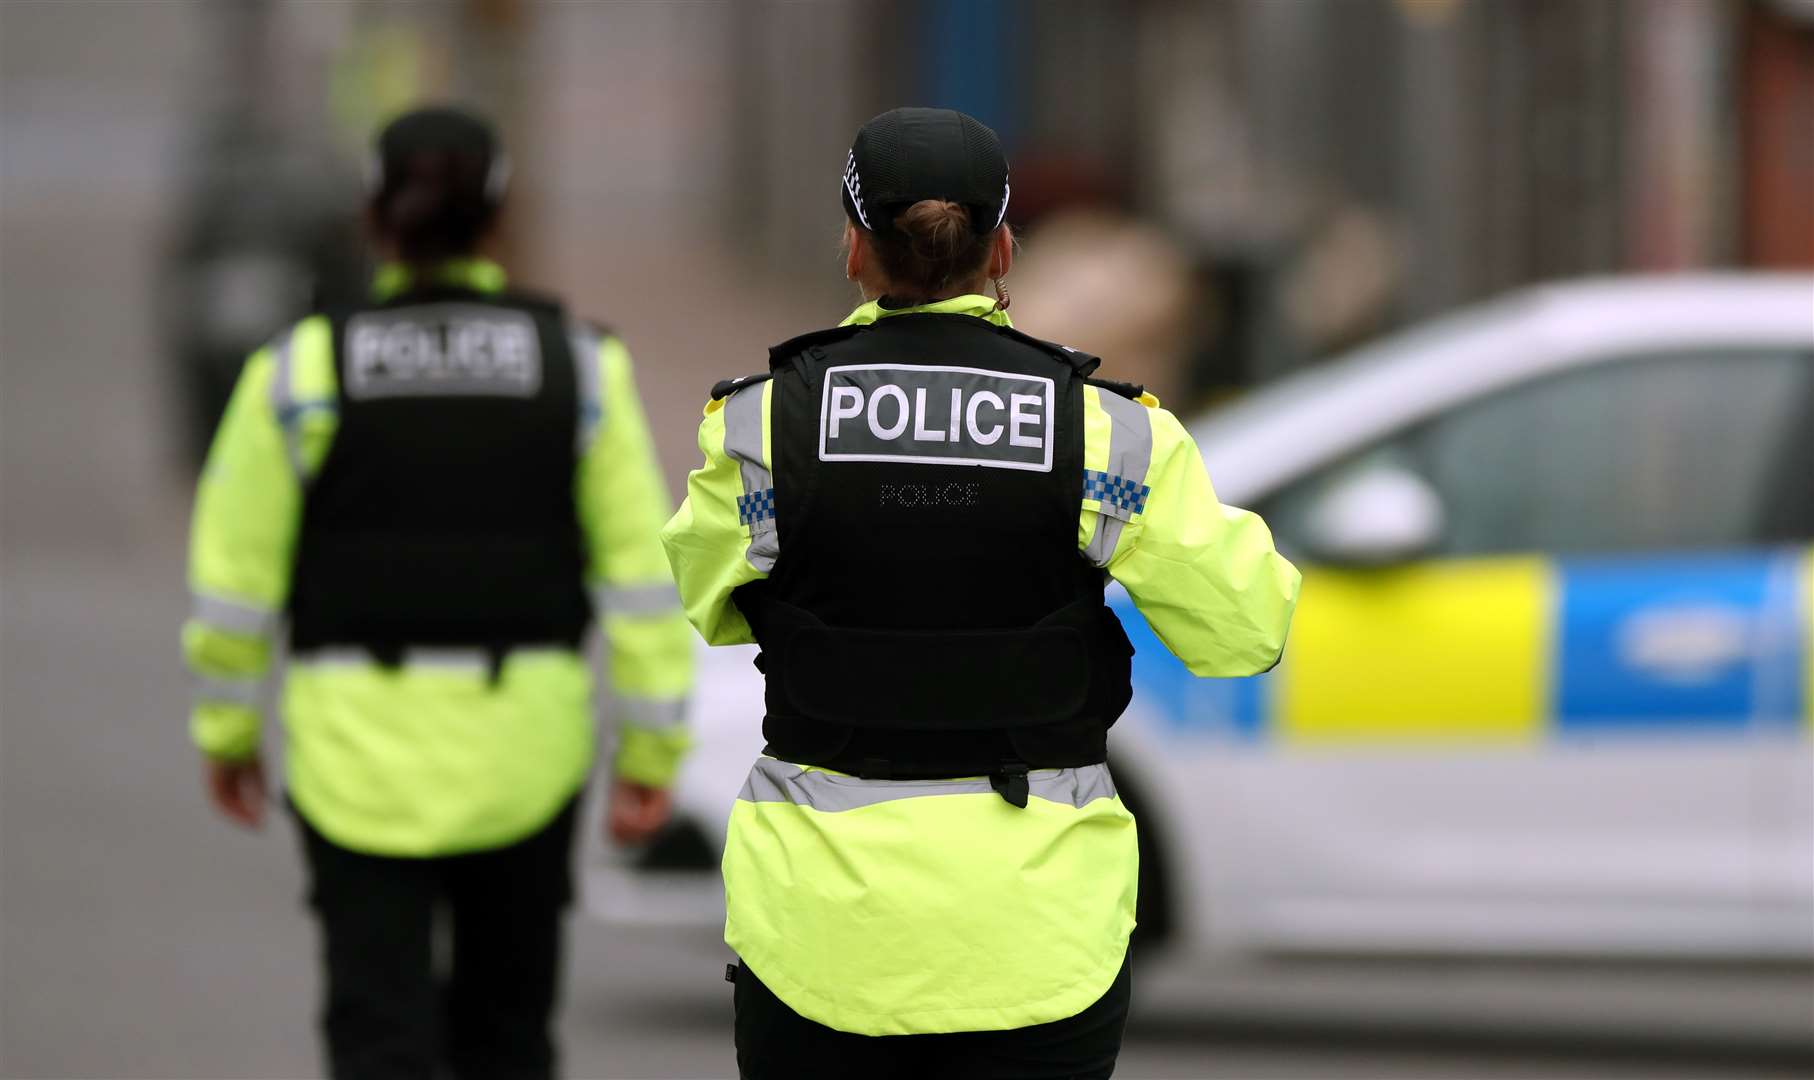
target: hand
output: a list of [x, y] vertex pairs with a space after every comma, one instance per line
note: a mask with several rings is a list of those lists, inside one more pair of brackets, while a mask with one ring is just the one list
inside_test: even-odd
[[210, 802], [227, 819], [248, 829], [257, 829], [261, 826], [266, 800], [266, 781], [261, 759], [255, 755], [244, 760], [224, 760], [209, 758], [204, 760], [206, 789]]
[[620, 779], [612, 782], [605, 826], [608, 837], [619, 846], [632, 846], [648, 843], [669, 821], [672, 808], [671, 790], [664, 787], [653, 787]]

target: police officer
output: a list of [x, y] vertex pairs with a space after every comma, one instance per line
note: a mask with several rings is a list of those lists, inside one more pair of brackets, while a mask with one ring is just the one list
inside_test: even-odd
[[758, 642], [766, 685], [765, 749], [734, 804], [723, 862], [740, 1068], [745, 1077], [1099, 1077], [1111, 1074], [1129, 1001], [1128, 942], [1135, 910], [1136, 828], [1105, 764], [1106, 731], [1130, 700], [1130, 643], [1102, 598], [1107, 577], [1122, 581], [1159, 637], [1198, 675], [1239, 676], [1269, 670], [1279, 659], [1300, 580], [1256, 515], [1217, 504], [1197, 449], [1177, 420], [1137, 387], [1096, 379], [1097, 358], [1015, 331], [1001, 282], [1012, 260], [1007, 166], [995, 134], [968, 115], [908, 107], [877, 116], [858, 131], [843, 177], [848, 272], [868, 300], [839, 325], [770, 349], [770, 371], [715, 387], [699, 433], [705, 459], [662, 537], [690, 620], [710, 644]]
[[[568, 901], [575, 804], [594, 758], [589, 664], [579, 650], [595, 613], [602, 614], [619, 731], [607, 828], [620, 843], [647, 840], [667, 819], [669, 786], [688, 741], [682, 718], [691, 680], [691, 638], [656, 537], [669, 508], [622, 341], [566, 315], [556, 300], [506, 290], [503, 270], [476, 254], [498, 210], [508, 167], [490, 127], [465, 112], [436, 108], [406, 114], [380, 133], [368, 219], [384, 257], [368, 304], [306, 318], [249, 358], [212, 447], [195, 503], [190, 568], [195, 606], [183, 642], [198, 688], [191, 722], [213, 801], [228, 818], [253, 827], [261, 820], [260, 687], [284, 626], [291, 650], [280, 701], [287, 729], [288, 792], [304, 836], [311, 902], [325, 937], [327, 1054], [335, 1077], [545, 1077], [553, 1072], [550, 1016], [556, 995], [561, 912]], [[445, 910], [451, 932], [450, 974], [438, 979], [431, 961], [436, 910]]]

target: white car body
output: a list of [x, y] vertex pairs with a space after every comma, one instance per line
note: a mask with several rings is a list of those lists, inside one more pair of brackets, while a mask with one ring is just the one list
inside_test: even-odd
[[[1141, 816], [1170, 906], [1168, 944], [1184, 953], [1469, 954], [1805, 958], [1814, 955], [1814, 763], [1805, 713], [1795, 725], [1718, 732], [1536, 741], [1517, 746], [1403, 742], [1308, 745], [1230, 734], [1212, 717], [1180, 726], [1137, 690], [1134, 704], [1113, 730], [1110, 747], [1117, 776], [1138, 789]], [[1264, 390], [1198, 423], [1193, 430], [1223, 502], [1261, 508], [1279, 491], [1431, 418], [1562, 372], [1690, 350], [1786, 350], [1814, 366], [1814, 276], [1706, 275], [1593, 281], [1534, 288], [1400, 334]], [[762, 687], [751, 647], [703, 650], [694, 718], [699, 743], [678, 784], [677, 806], [715, 848], [742, 777], [761, 748]], [[723, 916], [715, 872], [648, 872], [594, 848], [587, 854], [587, 898], [594, 912], [617, 921], [716, 924]], [[1659, 611], [1624, 631], [1640, 661], [1664, 664], [1723, 663], [1721, 614]], [[1799, 653], [1811, 668], [1808, 559], [1800, 559]]]

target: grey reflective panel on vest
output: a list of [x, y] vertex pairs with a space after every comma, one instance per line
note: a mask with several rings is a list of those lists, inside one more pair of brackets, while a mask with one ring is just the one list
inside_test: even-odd
[[569, 344], [573, 355], [579, 404], [579, 413], [576, 428], [576, 454], [584, 456], [591, 444], [592, 438], [603, 422], [604, 405], [601, 384], [601, 351], [603, 338], [582, 324], [572, 324], [569, 328]]
[[826, 371], [819, 418], [819, 460], [824, 461], [890, 461], [977, 466], [1050, 472], [1053, 460], [1055, 391], [1053, 379], [961, 367], [878, 364], [829, 367]]
[[[995, 794], [988, 778], [981, 777], [950, 780], [873, 780], [814, 770], [771, 758], [758, 758], [737, 798], [747, 802], [778, 802], [810, 807], [823, 812], [841, 812], [898, 800], [956, 794]], [[1079, 808], [1097, 799], [1114, 797], [1117, 793], [1106, 763], [1076, 768], [1036, 770], [1028, 775], [1030, 796]]]
[[300, 479], [304, 476], [304, 464], [302, 460], [296, 420], [297, 409], [292, 382], [292, 344], [294, 333], [294, 327], [273, 344], [273, 373], [270, 394], [271, 408], [283, 432], [286, 452], [293, 470]]
[[740, 522], [751, 529], [751, 542], [745, 554], [752, 566], [764, 573], [771, 572], [780, 553], [775, 513], [775, 486], [772, 473], [763, 456], [764, 435], [763, 404], [766, 382], [739, 389], [726, 400], [724, 407], [725, 453], [738, 462], [743, 493], [737, 500]]
[[[1152, 447], [1151, 417], [1146, 406], [1108, 391], [1100, 391], [1099, 404], [1112, 421], [1106, 479], [1118, 488], [1138, 490], [1144, 488], [1151, 461]], [[1135, 506], [1144, 506], [1144, 499], [1131, 500], [1108, 497], [1110, 492], [1098, 492], [1101, 502], [1095, 531], [1085, 550], [1085, 556], [1096, 566], [1108, 566], [1126, 521], [1132, 520]]]
[[359, 401], [404, 396], [473, 396], [532, 397], [539, 391], [542, 377], [540, 342], [534, 320], [526, 313], [488, 305], [434, 304], [363, 312], [349, 319], [346, 332], [346, 395]]

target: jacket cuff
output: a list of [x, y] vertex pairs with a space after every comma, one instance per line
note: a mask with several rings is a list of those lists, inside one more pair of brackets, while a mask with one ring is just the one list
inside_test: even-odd
[[620, 730], [613, 770], [618, 779], [651, 787], [670, 787], [674, 781], [680, 765], [692, 742], [690, 733], [684, 729], [654, 730], [625, 727]]
[[258, 751], [260, 740], [261, 716], [256, 708], [240, 704], [202, 702], [195, 705], [191, 713], [190, 734], [195, 745], [207, 757], [219, 760], [236, 761], [248, 759]]

